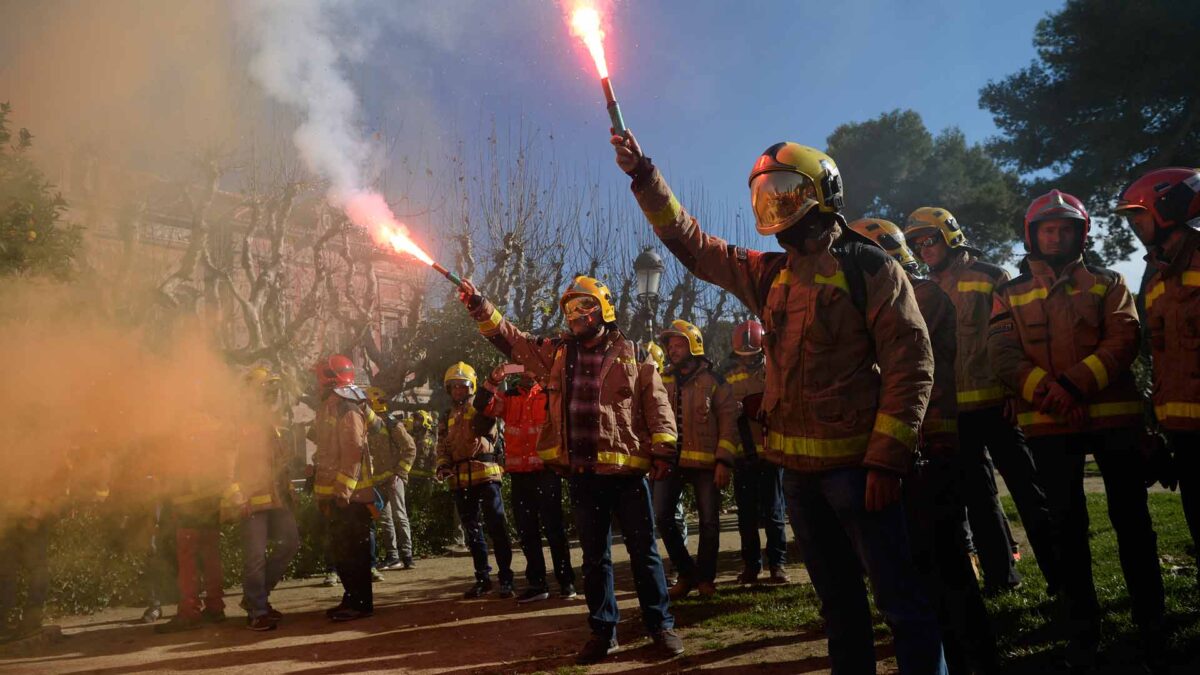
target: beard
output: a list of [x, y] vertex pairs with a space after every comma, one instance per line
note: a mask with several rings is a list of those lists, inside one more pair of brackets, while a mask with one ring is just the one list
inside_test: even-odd
[[584, 341], [590, 340], [596, 337], [599, 333], [602, 323], [599, 321], [598, 312], [593, 313], [580, 319], [573, 320], [568, 323], [568, 330], [574, 338]]

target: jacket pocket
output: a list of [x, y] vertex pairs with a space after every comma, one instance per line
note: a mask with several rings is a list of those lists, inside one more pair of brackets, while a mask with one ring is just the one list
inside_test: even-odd
[[1081, 292], [1072, 296], [1072, 308], [1075, 315], [1075, 333], [1076, 343], [1085, 353], [1090, 354], [1098, 344], [1102, 336], [1102, 299], [1089, 292]]

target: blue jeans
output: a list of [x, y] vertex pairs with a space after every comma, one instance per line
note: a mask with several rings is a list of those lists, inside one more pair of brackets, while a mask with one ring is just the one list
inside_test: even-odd
[[669, 603], [662, 563], [656, 546], [653, 516], [647, 481], [643, 476], [618, 476], [581, 473], [572, 475], [569, 480], [570, 495], [583, 554], [584, 591], [589, 610], [589, 624], [593, 633], [607, 639], [615, 638], [619, 613], [614, 591], [614, 576], [611, 555], [613, 517], [618, 520], [628, 554], [645, 626], [651, 634], [674, 626], [674, 619], [669, 610]]
[[547, 571], [542, 546], [542, 533], [549, 544], [556, 578], [560, 585], [573, 584], [575, 579], [562, 514], [562, 478], [548, 469], [534, 472], [515, 472], [508, 474], [511, 480], [511, 499], [522, 550], [527, 562], [525, 575], [530, 587], [545, 587]]
[[763, 567], [763, 557], [759, 534], [760, 524], [766, 532], [766, 561], [769, 568], [780, 568], [786, 563], [786, 530], [782, 480], [783, 468], [760, 459], [738, 462], [734, 474], [734, 494], [737, 507], [738, 527], [741, 540], [741, 556], [747, 570], [761, 571]]
[[946, 674], [937, 617], [926, 598], [911, 557], [902, 503], [895, 503], [878, 513], [865, 510], [866, 468], [854, 467], [811, 473], [785, 470], [783, 482], [790, 522], [813, 585], [821, 601], [833, 672], [840, 675], [876, 672], [872, 623], [862, 571], [869, 577], [877, 608], [893, 632], [897, 662], [903, 674]]
[[[300, 545], [296, 521], [289, 508], [275, 508], [250, 514], [243, 524], [244, 565], [243, 570], [243, 592], [249, 607], [248, 613], [251, 619], [267, 614], [269, 607], [269, 595], [286, 571], [287, 567]], [[269, 557], [266, 552], [269, 540], [275, 544]]]
[[488, 561], [488, 547], [484, 535], [484, 526], [493, 543], [498, 570], [498, 580], [502, 583], [513, 583], [513, 573], [511, 567], [512, 551], [501, 493], [501, 482], [489, 482], [455, 490], [454, 494], [466, 540], [472, 554], [476, 579], [487, 579], [491, 571]]
[[[719, 492], [715, 486], [713, 469], [678, 469], [655, 489], [653, 499], [656, 525], [672, 563], [682, 578], [692, 583], [715, 581], [720, 528], [719, 517]], [[699, 519], [699, 538], [698, 561], [693, 559], [687, 549], [683, 534], [676, 525], [675, 511], [681, 503], [681, 495], [685, 482], [693, 486]]]

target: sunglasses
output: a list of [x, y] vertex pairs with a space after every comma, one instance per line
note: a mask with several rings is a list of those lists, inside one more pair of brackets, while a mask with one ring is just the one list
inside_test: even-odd
[[919, 250], [932, 247], [938, 244], [941, 240], [936, 236], [922, 237], [924, 238], [909, 241], [911, 248], [915, 250]]

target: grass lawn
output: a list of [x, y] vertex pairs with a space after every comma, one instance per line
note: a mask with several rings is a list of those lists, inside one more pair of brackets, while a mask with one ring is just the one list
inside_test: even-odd
[[[810, 585], [792, 585], [780, 588], [766, 586], [725, 589], [706, 601], [691, 599], [671, 604], [685, 624], [705, 630], [698, 637], [717, 643], [739, 633], [765, 633], [821, 630], [821, 623], [816, 596]], [[1200, 595], [1196, 588], [1196, 568], [1192, 557], [1191, 542], [1177, 493], [1152, 493], [1149, 504], [1158, 536], [1158, 545], [1166, 589], [1171, 661], [1185, 669], [1179, 672], [1200, 672]], [[1054, 609], [1045, 591], [1045, 583], [1027, 547], [1018, 567], [1025, 580], [1022, 588], [987, 602], [1007, 673], [1049, 672], [1053, 670], [1052, 652], [1057, 643], [1049, 624]], [[1098, 661], [1103, 672], [1129, 672], [1136, 659], [1136, 632], [1130, 617], [1128, 599], [1117, 556], [1115, 535], [1107, 516], [1104, 494], [1088, 493], [1094, 574], [1102, 610], [1104, 638]], [[1005, 497], [1002, 504], [1015, 527], [1020, 522], [1010, 498]], [[887, 628], [876, 616], [879, 635], [887, 637]]]

